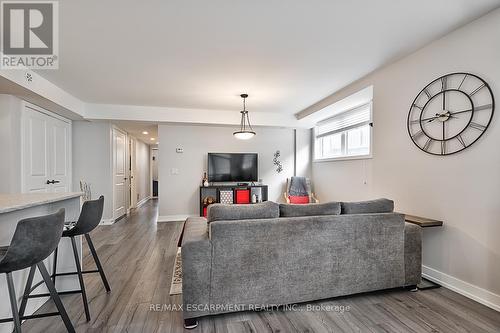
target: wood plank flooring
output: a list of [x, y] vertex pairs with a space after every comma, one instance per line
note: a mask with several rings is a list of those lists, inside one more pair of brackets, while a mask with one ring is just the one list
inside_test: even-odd
[[[85, 278], [92, 320], [86, 323], [80, 295], [63, 296], [63, 301], [77, 332], [183, 332], [182, 312], [166, 310], [164, 305], [182, 305], [182, 295], [170, 296], [169, 292], [177, 241], [181, 231], [182, 222], [168, 222], [156, 224], [157, 202], [152, 199], [128, 217], [111, 226], [100, 226], [91, 235], [113, 290], [107, 295], [98, 275], [89, 273]], [[198, 328], [187, 332], [199, 333], [205, 332], [382, 332], [500, 332], [500, 313], [444, 288], [413, 292], [403, 290], [372, 293], [297, 305], [293, 311], [269, 311], [234, 313], [200, 319]], [[22, 326], [24, 332], [66, 332], [58, 316], [24, 322]], [[86, 270], [95, 267], [85, 245], [83, 263]], [[344, 311], [327, 311], [326, 306], [343, 307]], [[54, 308], [50, 301], [40, 311], [49, 311]], [[151, 306], [159, 306], [159, 311], [152, 311]]]

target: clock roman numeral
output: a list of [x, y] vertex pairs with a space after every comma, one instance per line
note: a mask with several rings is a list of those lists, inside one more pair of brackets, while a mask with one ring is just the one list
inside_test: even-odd
[[426, 87], [424, 90], [424, 91], [428, 98], [429, 99], [431, 99], [432, 96], [431, 95], [427, 89]]
[[447, 88], [447, 77], [442, 77], [444, 78], [441, 78], [442, 91], [446, 90]]
[[412, 138], [415, 140], [424, 134], [422, 130], [421, 130], [416, 133], [412, 135]]
[[478, 92], [483, 88], [485, 87], [485, 83], [482, 84], [472, 92], [471, 91], [470, 96], [472, 96]]
[[446, 141], [441, 141], [441, 155], [445, 155], [446, 153]]
[[492, 108], [492, 104], [488, 104], [480, 106], [474, 108], [474, 111], [479, 111], [488, 109]]
[[421, 121], [418, 119], [414, 120], [412, 120], [411, 119], [410, 124], [415, 125], [413, 124], [417, 124]]
[[423, 150], [428, 151], [430, 147], [433, 142], [433, 140], [429, 138], [423, 147]]
[[415, 104], [412, 105], [412, 106], [421, 110], [423, 110], [423, 107], [419, 106]]
[[484, 131], [486, 128], [486, 126], [473, 122], [470, 122], [469, 126], [472, 128], [473, 128], [480, 131]]
[[464, 77], [461, 82], [457, 89], [458, 90], [460, 90], [461, 87], [468, 76], [468, 74], [465, 74]]
[[464, 140], [460, 134], [457, 136], [457, 139], [464, 148], [468, 147], [467, 146]]

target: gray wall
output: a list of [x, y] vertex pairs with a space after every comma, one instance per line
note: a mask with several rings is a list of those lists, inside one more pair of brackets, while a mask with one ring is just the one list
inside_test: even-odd
[[72, 130], [73, 136], [73, 184], [74, 190], [79, 190], [79, 181], [83, 180], [90, 184], [93, 198], [97, 198], [103, 194], [105, 198], [105, 203], [103, 219], [113, 219], [112, 173], [111, 150], [111, 124], [107, 122], [74, 121]]
[[313, 179], [319, 196], [331, 200], [357, 200], [380, 197], [394, 198], [397, 211], [444, 220], [445, 227], [424, 230], [423, 259], [424, 271], [456, 287], [476, 295], [500, 306], [500, 244], [498, 240], [500, 233], [500, 150], [498, 146], [500, 139], [499, 115], [495, 114], [489, 129], [481, 139], [463, 152], [454, 155], [443, 157], [429, 155], [419, 150], [412, 142], [407, 133], [406, 123], [408, 110], [414, 98], [428, 82], [446, 73], [464, 71], [479, 75], [489, 83], [496, 98], [500, 98], [500, 9], [452, 33], [409, 56], [354, 83], [331, 97], [332, 103], [370, 85], [374, 86], [373, 112], [374, 118], [374, 153], [372, 159], [313, 163]]
[[11, 95], [0, 95], [0, 155], [2, 158], [0, 165], [0, 193], [21, 193], [21, 100]]
[[150, 173], [150, 146], [138, 140], [136, 140], [136, 189], [138, 197], [137, 203], [151, 196]]
[[[207, 168], [207, 152], [254, 152], [259, 154], [259, 178], [269, 186], [269, 200], [281, 201], [285, 186], [286, 178], [293, 175], [294, 158], [293, 149], [293, 129], [258, 128], [256, 136], [249, 141], [235, 139], [232, 134], [235, 129], [231, 127], [159, 125], [159, 192], [160, 216], [185, 215], [195, 215], [199, 213], [199, 188], [203, 174]], [[309, 169], [309, 159], [305, 158], [310, 140], [308, 130], [298, 130], [300, 138], [299, 142], [301, 146], [297, 150], [301, 152], [299, 171], [297, 175], [308, 175]], [[279, 149], [281, 153], [281, 160], [284, 170], [278, 174], [273, 163], [273, 155]], [[184, 148], [184, 153], [176, 153], [176, 148]], [[176, 169], [178, 170], [178, 174], [174, 174]]]

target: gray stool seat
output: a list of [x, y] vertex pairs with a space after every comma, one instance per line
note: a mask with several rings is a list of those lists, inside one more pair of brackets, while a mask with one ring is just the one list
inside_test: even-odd
[[[65, 292], [65, 294], [72, 293], [81, 293], [87, 321], [90, 321], [90, 315], [84, 282], [83, 274], [94, 273], [99, 273], [102, 281], [107, 292], [110, 292], [111, 290], [100, 261], [89, 234], [93, 230], [98, 226], [102, 218], [104, 203], [104, 197], [100, 196], [98, 200], [93, 200], [85, 201], [82, 207], [78, 221], [74, 222], [66, 222], [64, 226], [62, 237], [67, 237], [71, 239], [74, 255], [76, 268], [76, 272], [57, 273], [57, 255], [58, 251], [56, 247], [54, 254], [54, 261], [52, 273], [52, 278], [55, 285], [57, 276], [78, 275], [80, 290], [70, 291]], [[76, 244], [75, 237], [84, 235], [97, 268], [96, 270], [82, 271]]]
[[[13, 321], [16, 333], [21, 333], [21, 320], [38, 318], [50, 315], [60, 315], [65, 325], [68, 332], [75, 332], [74, 328], [57, 293], [43, 262], [56, 248], [62, 235], [65, 213], [64, 209], [60, 209], [57, 213], [49, 215], [24, 219], [18, 222], [13, 237], [9, 246], [0, 248], [0, 273], [5, 273], [6, 275], [13, 318], [0, 319], [0, 323], [9, 322]], [[24, 316], [29, 293], [36, 268], [40, 271], [44, 282], [49, 290], [49, 295], [56, 305], [58, 312], [47, 314]], [[21, 305], [18, 310], [12, 274], [12, 272], [24, 269], [31, 267]]]

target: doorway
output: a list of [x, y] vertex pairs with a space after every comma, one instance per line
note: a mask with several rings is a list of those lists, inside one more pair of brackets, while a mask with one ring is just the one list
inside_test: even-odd
[[151, 148], [151, 184], [152, 188], [151, 192], [153, 198], [157, 198], [159, 193], [159, 189], [158, 168], [158, 162], [159, 152], [158, 148]]

